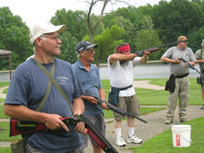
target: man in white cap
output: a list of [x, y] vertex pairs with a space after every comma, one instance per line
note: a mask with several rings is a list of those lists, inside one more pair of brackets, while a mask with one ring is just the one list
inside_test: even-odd
[[[79, 42], [76, 48], [76, 51], [78, 55], [78, 59], [79, 59], [75, 64], [74, 62], [73, 67], [77, 75], [77, 77], [79, 81], [82, 85], [86, 93], [93, 95], [91, 96], [86, 96], [82, 95], [81, 97], [84, 102], [85, 107], [85, 111], [84, 113], [86, 116], [98, 130], [101, 133], [105, 136], [105, 130], [106, 132], [104, 117], [103, 109], [101, 108], [108, 109], [105, 103], [102, 104], [102, 106], [98, 105], [97, 100], [93, 97], [101, 98], [99, 99], [105, 100], [105, 92], [103, 88], [102, 87], [98, 68], [94, 65], [90, 63], [94, 60], [94, 57], [95, 53], [94, 48], [96, 48], [99, 46], [96, 44], [92, 44], [86, 41], [82, 41], [80, 42]], [[102, 153], [102, 150], [99, 145], [95, 144], [97, 143], [91, 139], [92, 144], [93, 148], [93, 153]], [[82, 139], [84, 142], [84, 146], [88, 148], [88, 135], [85, 136], [81, 134]]]
[[[203, 39], [201, 44], [202, 48], [196, 51], [195, 56], [197, 61], [195, 62], [199, 64], [200, 70], [201, 73], [204, 74], [204, 39]], [[203, 82], [204, 84], [204, 78], [202, 77], [201, 89], [201, 93], [203, 102], [201, 109], [204, 109], [204, 87]]]
[[[73, 115], [84, 113], [84, 106], [83, 102], [80, 98], [84, 91], [82, 87], [76, 78], [76, 75], [70, 63], [56, 58], [54, 57], [61, 54], [60, 47], [61, 41], [58, 35], [66, 29], [64, 25], [55, 26], [49, 23], [44, 25], [35, 25], [30, 34], [30, 41], [33, 45], [34, 51], [34, 59], [30, 59], [19, 65], [14, 73], [10, 83], [5, 103], [5, 114], [16, 119], [35, 122], [44, 123], [49, 130], [49, 132], [39, 131], [31, 133], [30, 134], [25, 144], [26, 152], [39, 153], [45, 152], [54, 153], [58, 152], [69, 153], [69, 152], [76, 153], [84, 153], [83, 141], [82, 141], [78, 132], [85, 134], [87, 134], [87, 130], [85, 127], [83, 122], [78, 123], [75, 127], [71, 126], [67, 126], [59, 119], [63, 117], [69, 117]], [[49, 72], [52, 71], [52, 65], [55, 65], [54, 77], [65, 93], [71, 105], [72, 109], [69, 106], [67, 102], [57, 90], [53, 84], [51, 87], [50, 92], [40, 112], [35, 111], [36, 108], [40, 103], [46, 91], [48, 85], [49, 79], [37, 65], [34, 60], [35, 59], [41, 63]]]

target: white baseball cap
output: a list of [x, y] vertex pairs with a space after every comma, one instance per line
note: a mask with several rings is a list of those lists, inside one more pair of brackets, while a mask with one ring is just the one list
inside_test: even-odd
[[64, 31], [66, 28], [66, 26], [64, 25], [58, 25], [56, 26], [50, 23], [43, 23], [45, 24], [35, 25], [31, 31], [30, 32], [30, 42], [33, 44], [36, 38], [42, 35], [42, 34], [46, 34], [56, 32], [60, 33]]

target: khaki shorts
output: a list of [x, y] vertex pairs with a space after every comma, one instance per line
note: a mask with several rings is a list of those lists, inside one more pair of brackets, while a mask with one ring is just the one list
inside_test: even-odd
[[[127, 112], [136, 116], [140, 115], [141, 114], [140, 109], [139, 102], [136, 96], [137, 95], [132, 95], [134, 96], [126, 97], [119, 97], [119, 102], [117, 106], [115, 106]], [[122, 118], [126, 118], [126, 116], [121, 115], [117, 113], [113, 112], [113, 114], [115, 118], [115, 120], [121, 120]]]

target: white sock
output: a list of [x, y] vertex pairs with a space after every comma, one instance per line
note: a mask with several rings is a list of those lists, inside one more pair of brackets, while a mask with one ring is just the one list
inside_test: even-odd
[[204, 105], [204, 102], [203, 103]]
[[116, 138], [117, 139], [122, 137], [121, 132], [121, 128], [117, 128], [116, 130], [115, 128]]
[[131, 138], [134, 134], [134, 127], [128, 127], [129, 138], [130, 136]]

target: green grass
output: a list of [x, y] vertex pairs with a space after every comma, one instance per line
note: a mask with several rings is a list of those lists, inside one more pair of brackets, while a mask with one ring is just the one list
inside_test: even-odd
[[0, 103], [4, 103], [5, 99], [0, 98]]
[[[142, 107], [140, 108], [141, 112], [141, 115], [143, 115], [153, 112], [161, 110], [166, 109], [166, 107]], [[114, 118], [113, 113], [113, 111], [109, 110], [110, 111], [104, 110], [104, 115], [106, 119], [113, 118]]]
[[0, 118], [11, 118], [7, 116], [4, 114], [4, 105], [0, 105]]
[[172, 130], [171, 129], [167, 130], [160, 134], [150, 139], [145, 142], [139, 147], [134, 147], [130, 149], [135, 151], [133, 152], [136, 153], [199, 153], [203, 152], [203, 146], [204, 138], [202, 132], [203, 134], [204, 121], [203, 123], [204, 117], [199, 117], [201, 118], [194, 119], [190, 121], [186, 122], [182, 125], [191, 125], [191, 138], [192, 142], [190, 145], [190, 147], [173, 147], [172, 132]]
[[6, 131], [0, 131], [0, 141], [12, 141], [16, 140], [21, 139], [21, 136], [20, 135], [16, 136], [9, 137], [10, 129], [10, 123], [8, 122], [0, 122], [0, 127], [4, 129]]
[[4, 92], [6, 94], [8, 90], [8, 88], [7, 88], [3, 90], [3, 94]]
[[11, 151], [10, 147], [1, 147], [0, 153], [11, 153]]
[[0, 82], [0, 88], [5, 86], [9, 86], [10, 82]]

